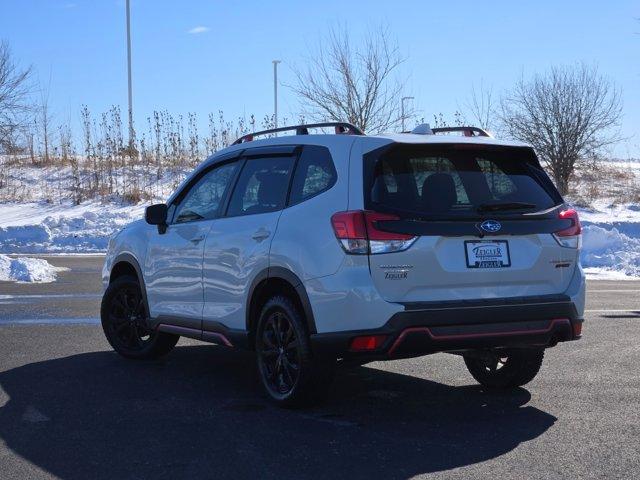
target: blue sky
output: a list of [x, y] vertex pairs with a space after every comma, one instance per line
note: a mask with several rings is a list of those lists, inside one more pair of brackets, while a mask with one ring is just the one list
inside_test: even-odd
[[[259, 119], [272, 111], [272, 58], [281, 59], [280, 78], [284, 84], [293, 82], [291, 66], [303, 64], [305, 57], [330, 26], [339, 22], [357, 37], [370, 26], [385, 22], [407, 59], [401, 70], [409, 77], [407, 93], [416, 97], [415, 108], [428, 120], [438, 111], [449, 117], [464, 103], [473, 84], [491, 85], [496, 93], [511, 86], [518, 78], [558, 65], [586, 62], [595, 65], [621, 89], [624, 103], [623, 136], [630, 137], [615, 149], [616, 156], [640, 156], [640, 4], [636, 0], [584, 1], [484, 2], [458, 0], [454, 2], [404, 1], [296, 1], [132, 0], [134, 108], [136, 122], [139, 126], [154, 109], [166, 109], [174, 113], [196, 112], [203, 126], [208, 113], [223, 110], [228, 118], [254, 113]], [[86, 103], [95, 114], [117, 104], [126, 110], [125, 0], [0, 0], [0, 37], [9, 42], [16, 57], [24, 64], [32, 64], [43, 83], [47, 84], [51, 75], [50, 103], [58, 122], [69, 120], [78, 126], [80, 106]], [[280, 90], [280, 116], [293, 117], [300, 110], [294, 95], [283, 86]]]

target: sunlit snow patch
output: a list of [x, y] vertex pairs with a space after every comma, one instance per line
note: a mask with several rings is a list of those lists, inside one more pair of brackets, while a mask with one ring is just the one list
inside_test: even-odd
[[[582, 264], [589, 276], [594, 279], [621, 279], [627, 277], [640, 277], [640, 238], [621, 233], [617, 227], [607, 228], [607, 224], [599, 225], [587, 224], [583, 230], [583, 246], [581, 258]], [[638, 226], [630, 223], [626, 231], [630, 231], [632, 227]]]
[[49, 283], [55, 281], [58, 272], [66, 270], [66, 268], [53, 266], [45, 260], [41, 259], [25, 257], [13, 258], [0, 254], [0, 281], [8, 281], [38, 283]]

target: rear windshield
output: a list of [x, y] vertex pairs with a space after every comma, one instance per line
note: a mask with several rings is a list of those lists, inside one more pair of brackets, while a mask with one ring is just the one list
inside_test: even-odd
[[396, 145], [381, 154], [370, 153], [366, 158], [365, 177], [365, 202], [367, 208], [420, 218], [436, 217], [479, 216], [488, 212], [492, 215], [519, 215], [548, 209], [562, 203], [562, 199], [548, 177], [541, 168], [531, 149], [510, 147], [490, 148], [483, 147], [429, 146]]

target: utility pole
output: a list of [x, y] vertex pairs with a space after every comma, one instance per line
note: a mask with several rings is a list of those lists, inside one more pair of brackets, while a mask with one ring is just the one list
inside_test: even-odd
[[134, 145], [133, 146], [134, 138], [133, 121], [132, 98], [132, 85], [131, 62], [131, 45], [130, 22], [130, 0], [126, 0], [126, 19], [127, 41], [127, 55], [128, 77], [128, 112], [129, 134], [129, 145], [130, 153], [132, 152]]
[[410, 100], [414, 99], [414, 97], [406, 96], [401, 98], [401, 128], [402, 132], [405, 132], [405, 110], [404, 106], [405, 104], [405, 100]]
[[278, 85], [277, 76], [277, 65], [282, 62], [279, 60], [273, 60], [274, 74], [274, 122], [275, 128], [278, 128], [278, 96], [277, 89]]

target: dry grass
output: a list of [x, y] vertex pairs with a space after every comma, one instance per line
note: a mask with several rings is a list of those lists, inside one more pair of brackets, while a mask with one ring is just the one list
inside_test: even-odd
[[[167, 183], [178, 185], [183, 173], [189, 171], [214, 152], [226, 147], [241, 135], [256, 130], [256, 122], [253, 116], [232, 121], [226, 120], [222, 112], [208, 115], [208, 131], [202, 135], [198, 130], [198, 122], [195, 114], [173, 116], [167, 111], [156, 111], [147, 119], [146, 127], [137, 132], [132, 147], [128, 143], [119, 107], [114, 107], [96, 117], [85, 107], [81, 110], [82, 137], [73, 141], [67, 124], [61, 126], [56, 146], [50, 137], [48, 157], [43, 154], [43, 139], [38, 137], [38, 130], [25, 132], [24, 150], [8, 155], [0, 156], [0, 201], [63, 201], [70, 198], [75, 202], [97, 198], [106, 199], [118, 198], [131, 204], [161, 195]], [[259, 127], [268, 128], [273, 127], [273, 117], [266, 116]], [[42, 174], [37, 174], [37, 169], [43, 169]], [[34, 177], [38, 183], [34, 186]]]
[[616, 165], [609, 163], [595, 163], [591, 162], [577, 167], [571, 180], [570, 197], [575, 205], [587, 207], [591, 206], [593, 202], [602, 199], [608, 199], [614, 204], [640, 203], [640, 180], [637, 173], [627, 165], [623, 163]]

